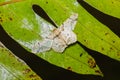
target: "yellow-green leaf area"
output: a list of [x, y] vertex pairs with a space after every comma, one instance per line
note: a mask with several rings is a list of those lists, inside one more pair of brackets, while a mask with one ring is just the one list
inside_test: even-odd
[[34, 80], [32, 79], [43, 80], [35, 73], [21, 60], [15, 56], [8, 50], [4, 47], [3, 46], [1, 47], [0, 45], [0, 79], [3, 80], [1, 79], [10, 80], [20, 80], [18, 79], [27, 80]]

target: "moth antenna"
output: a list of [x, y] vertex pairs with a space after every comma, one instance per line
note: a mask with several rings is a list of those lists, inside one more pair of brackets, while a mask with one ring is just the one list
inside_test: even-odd
[[47, 14], [41, 7], [35, 4], [32, 6], [33, 11], [41, 17], [50, 23], [57, 28], [57, 26], [54, 22]]

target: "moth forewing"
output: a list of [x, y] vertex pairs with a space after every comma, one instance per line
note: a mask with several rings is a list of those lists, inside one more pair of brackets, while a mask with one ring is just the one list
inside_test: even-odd
[[55, 28], [55, 27], [46, 21], [42, 18], [40, 17], [35, 13], [36, 20], [37, 20], [40, 32], [41, 33], [39, 33], [42, 38], [44, 38], [48, 37]]
[[61, 33], [60, 34], [61, 38], [65, 41], [67, 45], [69, 45], [76, 42], [77, 41], [77, 37], [76, 34], [71, 30], [74, 30], [74, 28], [77, 22], [78, 14], [76, 13], [72, 14], [63, 24], [64, 25], [61, 25], [59, 29], [61, 29]]
[[53, 41], [52, 48], [54, 51], [59, 52], [63, 52], [67, 46], [65, 42], [61, 39], [58, 37], [56, 37]]
[[33, 45], [32, 52], [35, 53], [44, 52], [50, 50], [52, 46], [53, 40], [49, 39], [45, 39], [41, 41], [37, 41], [34, 46]]
[[60, 27], [63, 27], [63, 29], [68, 30], [74, 30], [76, 23], [77, 23], [78, 15], [79, 14], [75, 13], [71, 15]]

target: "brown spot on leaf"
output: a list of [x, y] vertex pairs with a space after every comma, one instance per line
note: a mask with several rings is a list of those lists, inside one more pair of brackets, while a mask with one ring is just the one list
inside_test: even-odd
[[8, 19], [12, 21], [13, 20], [11, 17]]
[[115, 43], [115, 41], [112, 42]]
[[3, 22], [2, 18], [1, 20], [0, 18], [0, 22]]
[[86, 42], [86, 40], [83, 41]]
[[105, 35], [108, 35], [110, 33], [105, 33]]
[[38, 76], [36, 74], [32, 74], [28, 76], [31, 78], [34, 78]]
[[47, 0], [46, 3], [47, 4], [48, 4]]
[[82, 54], [81, 52], [80, 57], [82, 57], [83, 53]]
[[95, 70], [96, 73], [100, 74], [103, 73], [99, 70]]
[[110, 50], [113, 50], [112, 46], [111, 48], [110, 46]]
[[102, 50], [104, 50], [103, 46], [101, 49]]
[[26, 74], [30, 72], [32, 70], [28, 69], [25, 69], [23, 72], [23, 74]]
[[73, 68], [69, 67], [66, 69], [72, 71], [72, 69]]
[[96, 62], [91, 58], [89, 58], [88, 63], [90, 67], [91, 68], [95, 68], [96, 66]]
[[120, 53], [117, 53], [117, 56], [120, 56]]
[[13, 54], [9, 53], [10, 58], [11, 57], [15, 57]]
[[15, 65], [15, 63], [11, 63], [14, 65]]

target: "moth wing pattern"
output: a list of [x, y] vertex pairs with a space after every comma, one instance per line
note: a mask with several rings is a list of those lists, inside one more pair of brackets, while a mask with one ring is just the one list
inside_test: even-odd
[[49, 39], [45, 39], [41, 41], [37, 41], [33, 47], [32, 50], [33, 53], [38, 53], [48, 51], [50, 50], [52, 46], [53, 40]]
[[[73, 14], [63, 23], [64, 24], [60, 26], [61, 31], [60, 36], [63, 38], [67, 45], [69, 45], [76, 42], [77, 41], [77, 37], [76, 34], [71, 30], [74, 30], [75, 26], [77, 22], [78, 14], [76, 13]], [[63, 31], [62, 29], [63, 27]]]
[[61, 31], [60, 35], [61, 37], [66, 43], [68, 45], [75, 43], [77, 41], [77, 37], [75, 33], [73, 31], [69, 31], [66, 30], [62, 31]]
[[55, 38], [54, 38], [52, 46], [52, 49], [57, 52], [63, 52], [67, 46], [65, 42], [58, 37], [57, 37]]
[[74, 30], [76, 23], [77, 23], [78, 15], [77, 13], [73, 13], [61, 26], [59, 26], [64, 28], [64, 30]]
[[39, 34], [42, 38], [46, 39], [44, 38], [48, 37], [55, 28], [55, 27], [46, 21], [42, 18], [40, 17], [35, 13], [36, 19], [37, 20], [40, 32]]
[[53, 26], [42, 23], [41, 29], [41, 33], [40, 34], [43, 39], [44, 37], [44, 39], [49, 37], [51, 35], [49, 34], [53, 34], [52, 33], [51, 27]]

